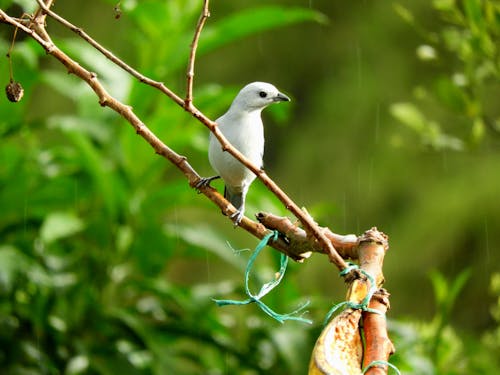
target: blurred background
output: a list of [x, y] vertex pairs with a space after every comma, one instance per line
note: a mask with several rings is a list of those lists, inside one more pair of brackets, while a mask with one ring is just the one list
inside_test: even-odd
[[[494, 0], [374, 1], [345, 2], [322, 0], [219, 0], [210, 5], [211, 15], [200, 39], [195, 76], [195, 105], [213, 120], [223, 114], [242, 85], [258, 80], [272, 82], [293, 101], [264, 110], [266, 138], [265, 167], [269, 175], [322, 225], [335, 232], [360, 234], [375, 225], [389, 236], [390, 246], [384, 265], [385, 286], [391, 294], [389, 329], [398, 353], [390, 360], [406, 374], [488, 374], [500, 372], [500, 253], [500, 105], [500, 3]], [[305, 374], [313, 346], [329, 308], [345, 299], [345, 285], [325, 256], [315, 254], [303, 264], [291, 263], [281, 284], [264, 299], [276, 312], [290, 312], [306, 301], [311, 325], [295, 322], [277, 323], [254, 305], [217, 308], [211, 298], [244, 300], [244, 266], [259, 241], [231, 224], [213, 204], [190, 188], [180, 173], [164, 159], [159, 158], [120, 116], [100, 106], [92, 91], [31, 40], [19, 33], [11, 53], [14, 79], [22, 84], [26, 93], [19, 104], [0, 99], [0, 373], [14, 374]], [[56, 2], [53, 10], [85, 31], [134, 68], [184, 95], [186, 65], [189, 47], [202, 4], [200, 0], [91, 1]], [[55, 43], [83, 66], [96, 73], [111, 94], [131, 106], [149, 128], [205, 176], [213, 174], [207, 159], [208, 130], [159, 92], [134, 80], [65, 28], [48, 17], [46, 26]], [[286, 216], [283, 206], [257, 181], [248, 194], [248, 217], [261, 210]], [[258, 259], [252, 275], [254, 290], [273, 277], [279, 266], [279, 254], [268, 248]], [[0, 8], [16, 18], [35, 9], [36, 1], [0, 1]], [[0, 50], [7, 54], [12, 38], [12, 27], [0, 24]], [[3, 85], [9, 84], [9, 60], [1, 58], [0, 69]], [[221, 181], [212, 185], [222, 191]]]

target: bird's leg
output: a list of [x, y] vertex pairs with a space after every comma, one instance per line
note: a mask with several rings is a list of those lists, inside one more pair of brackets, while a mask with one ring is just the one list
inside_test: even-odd
[[203, 177], [193, 186], [198, 190], [204, 187], [210, 186], [211, 181], [212, 181], [221, 177], [217, 175], [216, 176], [208, 177]]
[[244, 215], [244, 208], [243, 206], [239, 206], [241, 207], [229, 217], [233, 220], [233, 222], [235, 227], [238, 226], [242, 219]]
[[231, 215], [230, 216], [230, 217], [233, 221], [235, 227], [238, 226], [242, 219], [244, 215], [245, 210], [245, 206], [246, 196], [248, 191], [248, 187], [244, 187], [241, 193], [241, 202], [238, 208], [237, 206], [237, 211]]

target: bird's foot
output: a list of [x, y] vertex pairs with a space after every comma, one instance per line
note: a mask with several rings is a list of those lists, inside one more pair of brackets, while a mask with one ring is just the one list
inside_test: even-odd
[[199, 193], [200, 191], [198, 190], [204, 187], [210, 186], [211, 181], [212, 181], [221, 177], [217, 175], [218, 176], [207, 177], [203, 177], [194, 185], [195, 189], [197, 189]]
[[242, 211], [238, 210], [237, 211], [230, 215], [230, 219], [232, 220], [235, 227], [239, 225], [244, 215], [244, 214]]

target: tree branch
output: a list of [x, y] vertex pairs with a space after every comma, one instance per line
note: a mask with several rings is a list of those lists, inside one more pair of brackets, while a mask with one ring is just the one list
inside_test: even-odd
[[[153, 133], [149, 129], [138, 117], [133, 111], [131, 107], [122, 103], [110, 95], [104, 88], [95, 74], [85, 69], [59, 49], [50, 39], [45, 39], [38, 34], [35, 30], [30, 28], [17, 20], [9, 16], [0, 8], [0, 21], [14, 26], [26, 33], [42, 46], [46, 52], [54, 57], [58, 60], [67, 68], [68, 72], [76, 75], [88, 84], [96, 94], [99, 100], [100, 105], [109, 107], [116, 112], [133, 126], [137, 133], [148, 142], [157, 153], [172, 162], [184, 175], [187, 179], [190, 185], [193, 186], [200, 180], [200, 176], [188, 162], [186, 157], [178, 154], [166, 145]], [[205, 196], [213, 202], [224, 212], [229, 215], [237, 211], [224, 197], [211, 187], [206, 187], [201, 191]], [[258, 238], [263, 237], [270, 232], [261, 224], [244, 217], [239, 226]], [[268, 243], [273, 247], [294, 259], [299, 261], [305, 259], [297, 255], [288, 251], [288, 244], [282, 239]], [[36, 26], [33, 21], [32, 26], [37, 29], [41, 26]]]
[[[49, 9], [42, 0], [37, 1], [46, 14], [77, 34], [102, 53], [106, 57], [142, 82], [158, 89], [184, 108], [194, 117], [206, 126], [214, 135], [219, 141], [223, 150], [229, 153], [255, 174], [263, 183], [284, 205], [301, 223], [309, 236], [317, 241], [323, 253], [327, 254], [331, 262], [335, 264], [339, 270], [346, 268], [347, 264], [337, 252], [332, 244], [314, 221], [307, 213], [300, 209], [298, 205], [262, 170], [249, 161], [246, 157], [230, 144], [218, 128], [216, 123], [207, 117], [191, 103], [186, 107], [185, 102], [162, 83], [153, 80], [136, 71], [103, 47], [81, 29], [73, 25]], [[205, 1], [202, 13], [197, 26], [191, 49], [188, 72], [192, 69], [194, 77], [194, 65], [197, 42], [208, 13], [208, 1]], [[234, 208], [226, 201], [226, 206], [221, 210], [226, 214], [234, 212]], [[190, 186], [195, 187], [198, 181], [189, 180]], [[188, 74], [188, 87], [193, 84]], [[204, 192], [210, 187], [201, 187], [200, 191]], [[186, 99], [189, 99], [189, 91]], [[245, 227], [245, 224], [239, 226]]]
[[[387, 329], [387, 324], [386, 313], [389, 307], [389, 293], [383, 289], [379, 289], [373, 296], [368, 306], [371, 309], [378, 310], [380, 314], [364, 311], [362, 315], [366, 341], [365, 350], [363, 357], [363, 369], [375, 361], [388, 361], [390, 356], [395, 353], [395, 348], [388, 336]], [[366, 375], [387, 375], [388, 365], [378, 365], [367, 370]]]

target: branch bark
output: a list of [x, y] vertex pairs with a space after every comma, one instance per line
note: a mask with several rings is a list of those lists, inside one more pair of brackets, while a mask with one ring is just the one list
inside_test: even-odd
[[[281, 217], [270, 213], [260, 212], [256, 216], [258, 221], [268, 228], [274, 230], [278, 231], [286, 236], [290, 251], [301, 255], [304, 259], [312, 252], [318, 252], [322, 253], [324, 251], [320, 244], [305, 231], [296, 224], [298, 223], [292, 223], [288, 217]], [[332, 243], [336, 250], [343, 259], [350, 259], [354, 260], [358, 259], [357, 251], [359, 243], [359, 238], [353, 234], [343, 235], [335, 234], [328, 228], [324, 227], [320, 227], [320, 229], [328, 240]]]
[[[371, 276], [375, 282], [377, 290], [369, 302], [368, 308], [373, 309], [379, 312], [363, 311], [362, 315], [365, 338], [365, 345], [363, 359], [363, 368], [365, 368], [374, 361], [388, 361], [390, 355], [394, 353], [395, 349], [387, 334], [387, 328], [386, 313], [389, 308], [389, 293], [385, 290], [381, 288], [384, 282], [384, 277], [382, 269], [385, 255], [388, 248], [387, 236], [376, 229], [372, 228], [364, 233], [359, 239], [360, 243], [358, 251], [360, 268]], [[365, 373], [371, 375], [387, 374], [387, 366], [383, 365], [378, 365], [369, 368]], [[368, 281], [361, 278], [355, 280], [352, 284], [351, 290], [356, 295], [356, 285], [365, 284], [360, 287], [367, 290], [371, 287]]]
[[199, 18], [198, 23], [196, 27], [193, 39], [190, 50], [187, 73], [187, 84], [186, 97], [184, 101], [184, 105], [187, 111], [192, 110], [193, 94], [194, 70], [195, 61], [197, 48], [200, 35], [206, 21], [210, 15], [209, 8], [209, 0], [204, 0], [202, 12]]
[[[389, 293], [381, 288], [372, 298], [368, 306], [371, 309], [378, 310], [380, 314], [364, 311], [362, 315], [365, 337], [365, 349], [363, 357], [363, 369], [375, 361], [388, 361], [390, 356], [395, 352], [395, 348], [388, 336], [387, 327], [386, 313], [390, 306], [389, 301]], [[388, 365], [377, 365], [368, 369], [365, 374], [370, 375], [387, 375]]]

